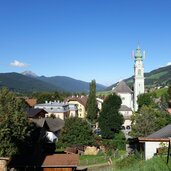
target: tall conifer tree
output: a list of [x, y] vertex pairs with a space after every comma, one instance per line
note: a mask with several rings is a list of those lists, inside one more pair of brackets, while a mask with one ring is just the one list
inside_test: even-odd
[[87, 118], [91, 123], [95, 123], [97, 119], [97, 110], [98, 112], [97, 108], [96, 95], [96, 81], [94, 80], [92, 80], [90, 84], [89, 92], [89, 96], [88, 97], [86, 109], [87, 111]]
[[99, 126], [102, 132], [102, 137], [108, 139], [110, 139], [114, 137], [115, 135], [115, 133], [117, 133], [121, 130], [121, 126], [122, 126], [124, 120], [122, 115], [119, 112], [120, 107], [121, 105], [121, 101], [120, 97], [115, 94], [111, 95], [109, 95], [104, 102], [102, 107], [102, 111], [100, 113], [99, 120], [98, 118], [99, 124]]

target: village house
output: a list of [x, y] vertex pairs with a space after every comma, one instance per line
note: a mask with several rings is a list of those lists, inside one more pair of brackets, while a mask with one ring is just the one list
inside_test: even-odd
[[29, 98], [28, 98], [25, 100], [27, 104], [30, 108], [33, 108], [37, 103], [37, 99]]
[[162, 147], [168, 147], [170, 141], [171, 133], [171, 124], [168, 125], [157, 131], [153, 133], [146, 137], [140, 137], [138, 138], [139, 142], [144, 144], [144, 150], [145, 158], [146, 160], [151, 159], [156, 153], [157, 155], [157, 150]]
[[59, 136], [61, 130], [64, 126], [64, 121], [59, 118], [46, 118], [34, 119], [35, 118], [31, 119], [31, 122], [35, 123], [37, 127], [41, 128], [41, 134], [39, 138], [39, 139], [43, 140], [43, 139], [48, 142], [53, 143], [54, 143]]
[[68, 102], [69, 104], [73, 104], [77, 106], [78, 110], [78, 117], [81, 118], [85, 118], [86, 116], [86, 110], [87, 96], [72, 96], [68, 97], [66, 100], [65, 98], [65, 102]]
[[44, 118], [47, 113], [44, 109], [40, 109], [36, 108], [37, 109], [32, 108], [28, 108], [26, 109], [27, 117], [30, 119], [35, 118], [36, 119], [40, 118]]
[[41, 104], [36, 104], [34, 108], [37, 109], [37, 108], [39, 109], [43, 109], [48, 113], [44, 116], [47, 117], [54, 117], [59, 118], [63, 120], [65, 120], [67, 118], [73, 116], [71, 117], [75, 117], [77, 116], [77, 112], [78, 110], [76, 105], [74, 104], [70, 104], [66, 102], [58, 102], [60, 101], [56, 102], [56, 101], [53, 102], [49, 101], [51, 102], [46, 101], [45, 103]]

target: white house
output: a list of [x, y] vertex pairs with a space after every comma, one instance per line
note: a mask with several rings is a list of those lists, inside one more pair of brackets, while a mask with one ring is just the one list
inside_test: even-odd
[[100, 111], [101, 111], [103, 102], [104, 102], [104, 100], [100, 98], [96, 98], [97, 106]]
[[64, 120], [68, 117], [73, 117], [77, 116], [77, 112], [78, 110], [76, 105], [67, 103], [68, 102], [50, 102], [52, 101], [48, 102], [46, 101], [45, 103], [41, 104], [36, 104], [34, 108], [44, 109], [47, 113], [45, 116], [46, 117], [51, 117], [52, 115], [57, 118], [59, 118], [63, 120]]
[[144, 143], [145, 155], [145, 159], [147, 160], [152, 158], [157, 152], [157, 148], [163, 147], [164, 146], [168, 147], [169, 141], [170, 143], [171, 133], [171, 124], [168, 125], [146, 137], [140, 137], [138, 138], [140, 143]]

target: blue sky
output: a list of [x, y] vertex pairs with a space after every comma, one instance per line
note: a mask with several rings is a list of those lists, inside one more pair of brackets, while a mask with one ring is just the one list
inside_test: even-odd
[[145, 71], [148, 72], [158, 67], [165, 66], [171, 62], [171, 0], [0, 0], [0, 72], [21, 72], [26, 70], [30, 70], [39, 75], [52, 76], [58, 75], [67, 76], [85, 81], [90, 81], [96, 78], [96, 82], [109, 85], [119, 80], [133, 75], [133, 65], [134, 61], [131, 57], [132, 50], [136, 48], [139, 42], [141, 49], [146, 51], [146, 58], [144, 62]]

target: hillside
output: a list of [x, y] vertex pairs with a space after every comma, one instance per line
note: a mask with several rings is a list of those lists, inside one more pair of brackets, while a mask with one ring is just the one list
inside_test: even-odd
[[[51, 84], [55, 86], [61, 87], [66, 91], [75, 93], [76, 92], [88, 92], [89, 90], [89, 84], [90, 83], [79, 80], [74, 79], [69, 77], [64, 76], [60, 76], [48, 77], [42, 76], [37, 79], [39, 79], [46, 82]], [[104, 90], [106, 87], [100, 84], [97, 84], [96, 87], [97, 91]]]
[[25, 76], [21, 74], [15, 73], [0, 73], [0, 87], [4, 87], [4, 86], [9, 88], [10, 90], [20, 92], [29, 92], [46, 91], [53, 91], [58, 90], [60, 89], [56, 87], [47, 83], [32, 77]]
[[[87, 93], [89, 90], [89, 83], [84, 81], [76, 80], [72, 78], [62, 76], [50, 77], [46, 77], [42, 76], [40, 77], [36, 76], [36, 74], [29, 72], [25, 72], [21, 74], [12, 72], [14, 73], [0, 73], [0, 87], [8, 87], [10, 90], [18, 92], [30, 92], [49, 91], [63, 91], [73, 93], [79, 92], [83, 92]], [[105, 86], [98, 84], [97, 85], [97, 90], [101, 90], [106, 88]]]
[[[145, 78], [145, 86], [146, 88], [150, 88], [158, 86], [165, 86], [171, 84], [171, 65], [168, 66], [164, 67], [163, 67], [153, 70], [150, 72], [144, 74]], [[133, 76], [131, 77], [124, 80], [131, 88], [133, 85]], [[106, 90], [111, 90], [115, 85], [116, 87], [116, 83], [112, 85], [107, 88]]]

